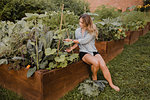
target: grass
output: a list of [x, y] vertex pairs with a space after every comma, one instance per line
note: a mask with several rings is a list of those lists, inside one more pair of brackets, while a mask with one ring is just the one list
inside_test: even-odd
[[23, 97], [22, 97], [11, 91], [3, 88], [1, 86], [0, 88], [0, 100], [24, 100]]
[[[117, 92], [112, 89], [111, 89], [109, 85], [106, 85], [106, 87], [104, 91], [100, 93], [97, 97], [88, 97], [84, 95], [81, 95], [77, 88], [78, 88], [78, 86], [73, 90], [60, 99], [63, 100], [149, 100], [150, 98], [150, 77], [149, 79], [150, 71], [150, 31], [149, 33], [142, 37], [140, 37], [138, 41], [132, 45], [125, 45], [123, 52], [107, 64], [111, 73], [114, 84], [118, 85], [120, 88], [121, 89], [120, 92]], [[23, 100], [23, 98], [12, 92], [2, 88], [1, 86], [0, 89], [0, 100]], [[104, 78], [101, 71], [99, 71], [98, 74], [98, 79], [103, 80]]]

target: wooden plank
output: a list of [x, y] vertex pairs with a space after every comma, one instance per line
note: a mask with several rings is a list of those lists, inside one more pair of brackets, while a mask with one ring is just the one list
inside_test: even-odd
[[139, 36], [140, 35], [138, 31], [132, 31], [132, 33], [130, 33], [129, 42], [130, 45], [134, 43], [138, 40]]

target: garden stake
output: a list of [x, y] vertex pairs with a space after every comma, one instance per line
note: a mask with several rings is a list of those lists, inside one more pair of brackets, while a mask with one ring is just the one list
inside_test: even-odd
[[[63, 15], [64, 3], [62, 6], [61, 19], [60, 26], [59, 30], [61, 31], [62, 25]], [[57, 48], [57, 55], [58, 57], [60, 43], [60, 40], [59, 40]]]

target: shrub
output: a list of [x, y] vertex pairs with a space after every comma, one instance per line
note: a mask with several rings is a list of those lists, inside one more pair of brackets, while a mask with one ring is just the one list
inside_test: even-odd
[[49, 3], [47, 4], [44, 2], [43, 1], [35, 2], [31, 0], [25, 0], [27, 1], [23, 0], [2, 0], [1, 3], [2, 7], [0, 11], [1, 11], [0, 14], [0, 20], [7, 21], [7, 20], [15, 22], [13, 21], [18, 20], [19, 20], [24, 17], [25, 17], [25, 13], [44, 13], [44, 10], [53, 10], [54, 5]]
[[80, 0], [62, 0], [64, 1], [60, 0], [1, 0], [0, 3], [0, 20], [7, 21], [7, 20], [15, 22], [15, 20], [19, 20], [24, 17], [25, 17], [25, 13], [36, 13], [40, 14], [45, 12], [46, 11], [60, 11], [60, 9], [63, 3], [64, 3], [65, 7], [64, 10], [69, 10], [73, 12], [77, 15], [79, 15], [83, 13], [84, 11], [84, 7], [88, 8], [87, 9], [87, 11], [89, 11], [88, 6], [88, 4]]
[[89, 11], [88, 5], [89, 7], [88, 3], [87, 3], [82, 0], [51, 0], [51, 3], [52, 1], [54, 5], [55, 3], [55, 8], [58, 9], [59, 9], [61, 4], [64, 4], [64, 8], [65, 12], [67, 10], [74, 12], [76, 15], [80, 15], [84, 13], [85, 12]]
[[145, 20], [146, 15], [142, 12], [138, 11], [129, 11], [131, 12], [126, 12], [122, 13], [121, 17], [122, 23], [123, 21], [123, 26], [127, 28], [129, 30], [136, 30], [140, 28], [143, 28], [146, 23]]
[[94, 12], [96, 13], [100, 16], [94, 17], [98, 20], [107, 19], [108, 17], [111, 18], [115, 18], [119, 16], [121, 12], [115, 8], [111, 7], [107, 7], [103, 5], [103, 6], [98, 7], [98, 9]]

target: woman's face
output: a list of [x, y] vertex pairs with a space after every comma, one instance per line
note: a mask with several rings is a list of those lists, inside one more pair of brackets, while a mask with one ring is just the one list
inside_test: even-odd
[[79, 24], [82, 29], [83, 27], [84, 29], [85, 25], [82, 18], [79, 19]]

